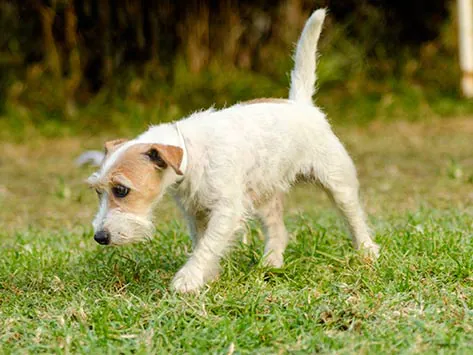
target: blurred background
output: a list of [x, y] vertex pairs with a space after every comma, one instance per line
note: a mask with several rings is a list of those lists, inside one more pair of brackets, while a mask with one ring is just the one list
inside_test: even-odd
[[214, 104], [219, 107], [259, 96], [286, 97], [293, 46], [308, 15], [316, 8], [328, 7], [330, 11], [321, 39], [318, 73], [320, 94], [315, 98], [335, 122], [352, 122], [360, 124], [376, 120], [415, 120], [464, 114], [473, 111], [473, 104], [460, 98], [456, 6], [453, 0], [271, 0], [173, 1], [123, 0], [0, 0], [0, 126], [3, 137], [22, 139], [30, 133], [50, 136], [98, 131], [108, 131], [124, 134], [139, 132], [148, 123], [176, 119], [194, 110]]
[[[379, 217], [416, 209], [428, 204], [437, 208], [448, 206], [470, 206], [473, 202], [473, 163], [471, 149], [473, 101], [462, 97], [458, 45], [457, 3], [451, 0], [224, 0], [220, 1], [72, 0], [0, 0], [0, 168], [0, 231], [14, 236], [17, 231], [31, 226], [70, 230], [74, 225], [90, 233], [90, 222], [96, 207], [96, 197], [83, 182], [94, 167], [77, 168], [73, 161], [86, 149], [102, 149], [104, 141], [121, 137], [132, 137], [146, 129], [149, 124], [176, 120], [194, 111], [214, 105], [218, 108], [256, 97], [287, 97], [294, 45], [307, 18], [315, 8], [329, 7], [319, 47], [317, 104], [326, 112], [335, 130], [354, 158], [358, 169], [368, 213]], [[321, 193], [314, 204], [305, 186], [288, 201], [288, 213], [330, 209]], [[160, 222], [176, 217], [171, 204], [164, 204]]]

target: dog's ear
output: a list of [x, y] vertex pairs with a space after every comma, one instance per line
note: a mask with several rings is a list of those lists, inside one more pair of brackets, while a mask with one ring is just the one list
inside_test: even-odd
[[127, 139], [121, 138], [120, 139], [116, 139], [105, 142], [104, 146], [105, 154], [106, 155], [108, 155], [114, 151], [121, 145], [128, 141]]
[[145, 154], [157, 167], [163, 169], [169, 166], [179, 175], [183, 175], [182, 171], [180, 170], [180, 166], [182, 161], [183, 155], [183, 149], [179, 147], [170, 145], [154, 144], [150, 144], [150, 146], [147, 150]]

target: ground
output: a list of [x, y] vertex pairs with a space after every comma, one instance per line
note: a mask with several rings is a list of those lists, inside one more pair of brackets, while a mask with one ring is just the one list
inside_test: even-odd
[[254, 222], [249, 225], [249, 244], [238, 244], [224, 261], [221, 277], [197, 295], [176, 295], [169, 291], [169, 281], [185, 260], [191, 245], [184, 225], [172, 203], [166, 199], [156, 213], [157, 231], [154, 241], [118, 248], [104, 248], [93, 241], [90, 223], [96, 207], [96, 198], [83, 182], [93, 169], [74, 167], [73, 160], [83, 149], [100, 147], [105, 137], [32, 138], [27, 144], [1, 142], [0, 171], [0, 353], [23, 352], [140, 353], [284, 353], [289, 352], [356, 353], [467, 353], [473, 345], [473, 241], [472, 237], [473, 165], [472, 150], [473, 118], [457, 118], [418, 123], [373, 123], [363, 127], [335, 126], [335, 130], [354, 158], [359, 171], [362, 193], [375, 240], [382, 246], [380, 259], [373, 263], [353, 251], [345, 226], [322, 192], [311, 186], [300, 186], [288, 197], [286, 220], [292, 239], [286, 254], [286, 265], [280, 270], [265, 269], [261, 262], [262, 247], [260, 226]]

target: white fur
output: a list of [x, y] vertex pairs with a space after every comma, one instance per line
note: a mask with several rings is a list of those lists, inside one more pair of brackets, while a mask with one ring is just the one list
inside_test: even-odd
[[[193, 254], [173, 280], [173, 289], [183, 292], [196, 291], [218, 274], [219, 261], [234, 239], [235, 233], [249, 216], [256, 214], [262, 219], [266, 237], [265, 258], [267, 265], [279, 267], [283, 264], [283, 253], [288, 241], [287, 233], [283, 221], [282, 195], [300, 178], [319, 183], [330, 195], [345, 217], [352, 232], [354, 247], [365, 248], [376, 256], [379, 248], [370, 238], [363, 211], [358, 198], [358, 184], [355, 167], [345, 149], [335, 135], [321, 110], [312, 105], [311, 97], [314, 91], [315, 77], [315, 51], [325, 14], [325, 10], [317, 10], [307, 23], [297, 47], [295, 58], [296, 63], [292, 75], [290, 100], [283, 102], [240, 104], [218, 111], [210, 110], [196, 113], [178, 123], [182, 139], [173, 125], [167, 124], [153, 127], [133, 141], [128, 142], [111, 155], [103, 165], [100, 174], [105, 173], [127, 148], [137, 143], [158, 143], [173, 144], [186, 150], [187, 166], [182, 180], [175, 174], [170, 175], [166, 186], [186, 215], [194, 245]], [[126, 223], [116, 221], [122, 226]]]
[[77, 158], [75, 162], [77, 166], [81, 166], [83, 165], [90, 164], [93, 166], [100, 166], [102, 162], [104, 157], [104, 153], [100, 151], [91, 150], [83, 153]]
[[[97, 231], [103, 229], [104, 225], [105, 218], [108, 212], [108, 203], [107, 192], [104, 192], [99, 198], [99, 210], [94, 219], [92, 223], [94, 228], [94, 231]], [[89, 180], [91, 180], [90, 177]]]
[[297, 46], [294, 58], [295, 65], [291, 75], [291, 84], [289, 96], [290, 99], [297, 100], [301, 102], [312, 103], [312, 97], [315, 93], [316, 73], [316, 64], [317, 46], [325, 16], [325, 10], [321, 9], [313, 13], [306, 23]]
[[129, 213], [125, 213], [118, 210], [110, 210], [105, 221], [103, 227], [107, 229], [113, 237], [110, 244], [113, 245], [122, 245], [140, 241], [151, 238], [154, 232], [154, 227], [152, 222], [150, 216], [139, 216]]

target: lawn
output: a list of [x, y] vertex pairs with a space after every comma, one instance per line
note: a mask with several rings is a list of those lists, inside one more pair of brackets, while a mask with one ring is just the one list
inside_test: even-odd
[[286, 224], [293, 238], [286, 253], [286, 265], [280, 270], [265, 269], [261, 264], [262, 245], [260, 226], [254, 222], [248, 225], [248, 244], [239, 243], [225, 260], [220, 278], [197, 295], [176, 295], [169, 291], [169, 281], [185, 260], [191, 245], [179, 215], [170, 201], [165, 200], [156, 213], [157, 231], [154, 241], [118, 248], [103, 248], [93, 241], [90, 223], [96, 207], [96, 198], [83, 182], [93, 169], [74, 167], [73, 160], [83, 149], [99, 147], [105, 137], [32, 138], [27, 144], [1, 142], [0, 174], [0, 353], [46, 352], [113, 353], [338, 353], [468, 353], [473, 346], [473, 158], [472, 153], [473, 118], [454, 118], [424, 123], [373, 123], [361, 127], [336, 125], [335, 130], [355, 159], [359, 172], [363, 196], [375, 239], [382, 247], [380, 259], [373, 263], [353, 251], [344, 225], [322, 192], [311, 186], [297, 187], [287, 200]]

